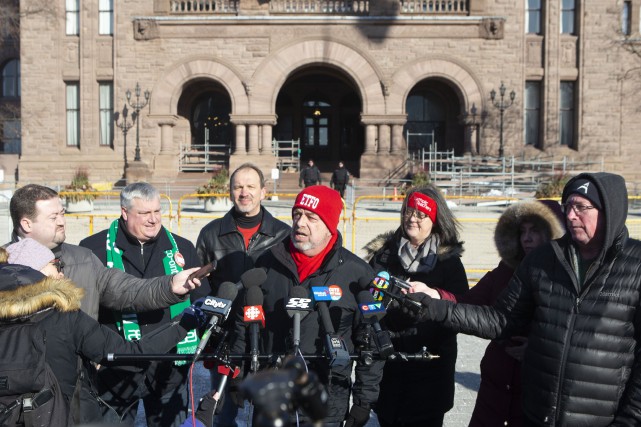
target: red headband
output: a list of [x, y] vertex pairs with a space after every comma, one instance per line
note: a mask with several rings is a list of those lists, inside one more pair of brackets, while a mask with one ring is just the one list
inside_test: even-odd
[[426, 214], [431, 220], [434, 224], [436, 222], [437, 210], [437, 205], [436, 201], [426, 195], [418, 192], [414, 192], [409, 198], [407, 203], [407, 207], [416, 209]]

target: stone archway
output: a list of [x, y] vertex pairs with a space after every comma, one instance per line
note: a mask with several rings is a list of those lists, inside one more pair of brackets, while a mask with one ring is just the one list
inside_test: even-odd
[[252, 91], [251, 98], [251, 109], [254, 114], [274, 114], [276, 102], [280, 90], [290, 75], [300, 68], [310, 64], [321, 64], [333, 66], [343, 72], [354, 82], [362, 101], [363, 114], [385, 114], [385, 100], [382, 87], [382, 74], [375, 66], [373, 61], [366, 57], [364, 53], [348, 45], [331, 40], [320, 40], [316, 39], [293, 43], [274, 52], [258, 67], [253, 76], [251, 82]]
[[150, 113], [149, 118], [157, 123], [160, 128], [160, 153], [155, 157], [153, 171], [155, 176], [175, 176], [179, 169], [178, 144], [174, 142], [174, 134], [173, 129], [178, 123], [185, 122], [178, 117], [178, 104], [184, 90], [190, 83], [200, 80], [207, 80], [216, 82], [226, 91], [230, 98], [233, 111], [246, 115], [249, 110], [249, 103], [245, 86], [240, 73], [230, 65], [210, 58], [191, 58], [184, 61], [168, 70], [153, 87], [150, 102]]

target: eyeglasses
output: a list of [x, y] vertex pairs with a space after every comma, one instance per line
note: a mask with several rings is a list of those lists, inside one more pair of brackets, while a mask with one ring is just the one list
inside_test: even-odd
[[419, 221], [423, 221], [426, 217], [427, 219], [427, 214], [424, 213], [415, 209], [409, 208], [408, 207], [404, 213], [403, 217], [405, 220], [409, 220], [413, 217], [414, 217]]
[[52, 263], [56, 268], [58, 272], [59, 273], [63, 272], [64, 267], [64, 263], [61, 259], [57, 258], [53, 260]]
[[572, 209], [576, 215], [584, 215], [590, 210], [595, 208], [596, 207], [582, 204], [567, 203], [564, 203], [563, 205], [562, 203], [563, 210], [566, 215], [569, 213], [570, 209]]

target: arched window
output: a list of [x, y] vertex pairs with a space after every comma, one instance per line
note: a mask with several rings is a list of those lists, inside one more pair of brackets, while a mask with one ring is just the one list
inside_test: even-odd
[[11, 59], [2, 67], [2, 91], [1, 95], [4, 97], [21, 97], [20, 70], [20, 63], [18, 59]]

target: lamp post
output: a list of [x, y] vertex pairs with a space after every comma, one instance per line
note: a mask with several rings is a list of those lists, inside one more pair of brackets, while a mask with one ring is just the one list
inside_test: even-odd
[[128, 122], [128, 109], [126, 104], [124, 104], [122, 112], [122, 120], [119, 124], [120, 113], [115, 111], [114, 116], [114, 122], [117, 127], [120, 128], [123, 133], [124, 141], [124, 164], [125, 170], [128, 166], [127, 155], [127, 134], [133, 125], [136, 120], [136, 114], [135, 112], [132, 114], [131, 121]]
[[513, 104], [516, 94], [513, 89], [509, 95], [510, 98], [509, 103], [504, 99], [506, 91], [506, 87], [502, 81], [499, 89], [500, 99], [495, 101], [496, 95], [496, 91], [493, 89], [490, 93], [491, 100], [494, 107], [498, 108], [500, 112], [500, 134], [499, 157], [502, 159], [504, 156], [503, 128], [504, 111], [509, 108]]
[[136, 122], [136, 143], [134, 161], [141, 161], [140, 155], [139, 138], [139, 111], [143, 108], [148, 104], [150, 93], [148, 90], [145, 90], [144, 95], [144, 101], [140, 101], [141, 89], [137, 81], [135, 89], [135, 100], [136, 101], [132, 102], [132, 94], [129, 88], [126, 92], [127, 101], [134, 111], [132, 115], [132, 120]]

